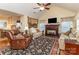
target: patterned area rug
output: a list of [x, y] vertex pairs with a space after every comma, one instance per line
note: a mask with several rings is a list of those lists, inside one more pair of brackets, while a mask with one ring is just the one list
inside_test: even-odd
[[3, 55], [49, 55], [51, 50], [53, 46], [55, 46], [54, 42], [55, 43], [58, 39], [57, 37], [52, 37], [42, 36], [40, 37], [32, 40], [32, 41], [28, 47], [29, 48], [27, 48], [23, 50], [11, 50], [10, 48], [6, 48], [6, 49], [2, 51]]

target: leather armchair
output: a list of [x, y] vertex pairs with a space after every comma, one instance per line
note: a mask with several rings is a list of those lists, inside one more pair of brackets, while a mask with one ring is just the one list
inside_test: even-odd
[[9, 31], [7, 33], [6, 31], [6, 35], [10, 40], [10, 47], [13, 49], [24, 49], [28, 47], [29, 46], [29, 42], [30, 43], [32, 38], [30, 36], [23, 38], [25, 39], [19, 38], [17, 39], [13, 37], [12, 33]]

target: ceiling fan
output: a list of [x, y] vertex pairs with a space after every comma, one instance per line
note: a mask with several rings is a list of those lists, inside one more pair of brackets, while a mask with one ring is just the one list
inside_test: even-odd
[[51, 3], [37, 3], [38, 7], [32, 8], [35, 9], [39, 9], [41, 11], [45, 10], [49, 10], [49, 8], [50, 10], [49, 5], [51, 5]]

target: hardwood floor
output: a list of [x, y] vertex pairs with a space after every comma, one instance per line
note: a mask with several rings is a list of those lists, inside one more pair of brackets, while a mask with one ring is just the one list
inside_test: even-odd
[[9, 39], [7, 38], [0, 38], [0, 54], [2, 54], [2, 52], [6, 47], [10, 46], [9, 41]]
[[9, 39], [7, 38], [0, 38], [0, 49], [1, 49], [5, 47], [9, 46]]

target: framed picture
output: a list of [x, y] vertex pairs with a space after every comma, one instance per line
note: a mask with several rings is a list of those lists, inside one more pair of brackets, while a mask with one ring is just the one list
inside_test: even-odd
[[33, 18], [29, 17], [28, 18], [28, 25], [30, 29], [32, 27], [37, 28], [38, 26], [38, 19]]

